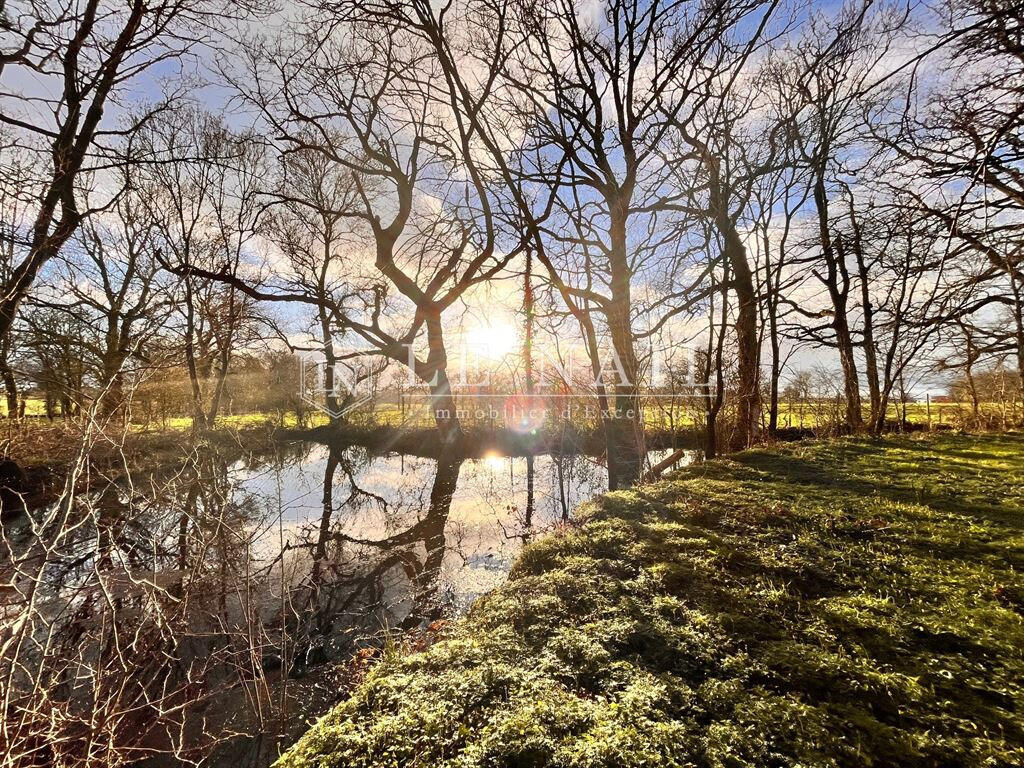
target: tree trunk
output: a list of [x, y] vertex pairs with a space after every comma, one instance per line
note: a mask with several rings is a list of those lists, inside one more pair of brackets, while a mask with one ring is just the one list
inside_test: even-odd
[[458, 417], [456, 404], [446, 372], [442, 369], [437, 371], [433, 382], [430, 386], [430, 401], [432, 414], [443, 444], [449, 444], [455, 442], [461, 435], [461, 425]]
[[327, 314], [321, 306], [320, 313], [322, 340], [322, 347], [325, 360], [324, 381], [325, 401], [328, 412], [329, 419], [332, 424], [338, 421], [341, 417], [339, 401], [335, 390], [336, 384], [336, 372], [337, 360], [334, 350], [333, 338]]
[[206, 424], [211, 427], [215, 425], [224, 393], [231, 360], [231, 356], [238, 324], [241, 322], [241, 315], [244, 309], [237, 304], [238, 297], [232, 287], [229, 296], [227, 319], [228, 326], [219, 343], [217, 377], [209, 411], [206, 417]]
[[100, 383], [103, 400], [99, 412], [108, 419], [124, 407], [124, 376], [123, 369], [125, 362], [128, 358], [129, 352], [123, 345], [119, 335], [112, 336], [108, 333], [108, 346], [104, 352], [102, 380]]
[[8, 356], [8, 345], [5, 343], [0, 351], [0, 373], [5, 389], [7, 413], [7, 419], [16, 419], [19, 413], [18, 406], [18, 392], [17, 385], [13, 370], [9, 363]]
[[[728, 325], [728, 301], [729, 267], [727, 263], [721, 286], [721, 312], [716, 341], [715, 336], [715, 324], [713, 295], [710, 308], [708, 346], [706, 351], [705, 366], [703, 377], [705, 384], [706, 422], [704, 459], [713, 459], [718, 455], [717, 419], [724, 401], [724, 376], [723, 363], [724, 341]], [[713, 359], [716, 386], [714, 396], [711, 395], [710, 387]]]
[[718, 454], [717, 425], [717, 410], [707, 412], [706, 420], [704, 454], [704, 458], [708, 460], [716, 458]]
[[784, 209], [785, 221], [778, 248], [778, 258], [773, 266], [769, 255], [772, 250], [771, 238], [767, 224], [763, 227], [763, 247], [765, 255], [765, 271], [766, 301], [768, 313], [768, 332], [771, 356], [770, 367], [769, 406], [768, 431], [773, 438], [777, 437], [779, 426], [780, 396], [779, 389], [783, 364], [782, 362], [779, 323], [779, 309], [783, 271], [786, 264], [786, 244], [791, 226], [793, 214], [788, 203]]
[[854, 347], [846, 316], [846, 300], [838, 300], [834, 316], [833, 326], [839, 347], [840, 359], [844, 380], [844, 392], [846, 408], [846, 421], [851, 431], [859, 431], [863, 425], [863, 420], [857, 369], [854, 354]]
[[1017, 394], [1024, 404], [1024, 297], [1022, 293], [1021, 282], [1017, 276], [1018, 271], [1011, 266], [1008, 270], [1010, 278], [1013, 298], [1014, 334], [1017, 369]]
[[733, 274], [732, 285], [736, 294], [738, 303], [735, 327], [737, 343], [738, 381], [737, 421], [731, 448], [741, 450], [754, 443], [760, 421], [761, 402], [759, 384], [759, 355], [757, 329], [757, 298], [752, 275], [746, 256], [746, 250], [734, 226], [727, 216], [720, 216], [719, 227], [725, 242], [725, 254]]
[[609, 424], [608, 441], [609, 465], [613, 457], [616, 462], [615, 484], [613, 488], [611, 475], [609, 479], [609, 489], [627, 488], [638, 482], [642, 474], [645, 456], [643, 427], [639, 404], [639, 368], [635, 352], [631, 320], [631, 295], [625, 225], [627, 200], [625, 196], [612, 205], [610, 231], [611, 296], [607, 314], [618, 380], [614, 388], [614, 406]]
[[770, 377], [768, 433], [774, 438], [778, 432], [779, 402], [779, 386], [781, 374], [781, 350], [778, 330], [777, 311], [777, 304], [773, 302], [769, 308], [769, 338], [771, 354], [771, 368]]
[[322, 262], [317, 277], [317, 288], [318, 298], [322, 300], [317, 309], [320, 326], [322, 347], [325, 360], [324, 385], [326, 405], [330, 422], [334, 425], [341, 417], [339, 399], [335, 390], [337, 360], [334, 349], [334, 342], [330, 315], [323, 300], [329, 298], [328, 277], [332, 259], [332, 244], [334, 240], [333, 218], [325, 215]]
[[590, 308], [586, 306], [582, 312], [575, 304], [569, 303], [570, 309], [579, 322], [585, 338], [598, 402], [600, 420], [604, 436], [607, 461], [608, 485], [610, 490], [618, 487], [618, 462], [617, 457], [611, 450], [612, 442], [611, 409], [607, 390], [601, 375], [602, 366], [596, 332], [590, 314]]
[[191, 387], [193, 420], [192, 428], [194, 432], [206, 430], [207, 425], [202, 390], [197, 364], [195, 342], [195, 305], [191, 276], [186, 275], [184, 280], [186, 308], [186, 321], [184, 347], [187, 370]]
[[426, 318], [428, 353], [426, 365], [416, 365], [421, 379], [427, 383], [430, 389], [430, 406], [443, 445], [447, 446], [461, 437], [462, 432], [455, 402], [447, 372], [447, 359], [440, 313], [435, 311]]
[[972, 416], [974, 428], [979, 428], [981, 420], [980, 413], [980, 401], [973, 373], [974, 354], [971, 348], [971, 343], [968, 339], [968, 354], [965, 366], [965, 375], [968, 383], [972, 406]]
[[870, 295], [868, 267], [863, 252], [860, 228], [855, 216], [851, 199], [850, 213], [853, 230], [853, 248], [858, 270], [861, 293], [861, 302], [863, 321], [863, 348], [865, 359], [865, 369], [869, 391], [870, 403], [870, 426], [872, 434], [879, 435], [884, 428], [885, 421], [884, 412], [881, 408], [882, 402], [877, 352], [874, 335], [874, 310]]
[[830, 229], [827, 192], [823, 165], [819, 165], [815, 170], [814, 198], [817, 210], [821, 251], [826, 264], [827, 274], [823, 279], [833, 304], [833, 317], [832, 326], [835, 334], [844, 381], [844, 393], [846, 400], [846, 422], [853, 432], [859, 431], [863, 425], [857, 369], [847, 310], [849, 290], [849, 278], [841, 239], [833, 244]]
[[220, 353], [220, 362], [217, 372], [217, 378], [212, 398], [209, 411], [206, 417], [206, 423], [210, 426], [214, 425], [218, 416], [226, 385], [226, 379], [228, 374], [230, 362], [231, 347], [229, 342]]

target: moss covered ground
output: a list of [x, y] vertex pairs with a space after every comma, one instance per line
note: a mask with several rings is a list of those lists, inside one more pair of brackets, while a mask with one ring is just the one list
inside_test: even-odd
[[850, 439], [764, 448], [687, 469], [655, 484], [599, 497], [583, 510], [581, 523], [540, 539], [525, 548], [506, 585], [485, 597], [425, 651], [389, 653], [346, 700], [313, 727], [281, 761], [282, 766], [931, 766], [1023, 766], [1024, 749], [1024, 436], [937, 436], [926, 438]]

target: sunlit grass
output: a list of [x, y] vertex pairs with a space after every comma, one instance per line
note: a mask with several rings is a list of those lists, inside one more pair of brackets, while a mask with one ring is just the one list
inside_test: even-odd
[[[25, 398], [25, 415], [30, 417], [45, 416], [45, 400], [38, 398]], [[5, 419], [8, 415], [6, 399], [0, 398], [0, 415]]]
[[485, 598], [423, 653], [390, 653], [349, 698], [318, 723], [282, 761], [285, 766], [545, 766], [603, 768], [639, 766], [1011, 766], [1024, 760], [1024, 504], [1024, 435], [846, 438], [765, 448], [683, 470], [660, 483], [605, 495], [588, 507], [583, 524], [540, 539], [525, 548], [507, 584]]
[[[301, 426], [312, 427], [328, 423], [329, 419], [324, 413], [316, 412], [307, 415], [301, 425], [294, 411], [282, 414], [264, 412], [254, 412], [241, 414], [221, 415], [216, 419], [215, 428], [238, 430], [262, 426], [292, 428]], [[139, 431], [146, 430], [151, 431], [155, 430], [184, 431], [191, 429], [193, 421], [191, 417], [172, 417], [164, 420], [154, 420], [147, 424], [133, 423], [132, 428]]]
[[[434, 420], [424, 399], [414, 399], [403, 407], [394, 403], [375, 403], [370, 407], [347, 414], [347, 420], [362, 425], [432, 427]], [[320, 426], [329, 422], [327, 414], [312, 408], [301, 425], [294, 412], [253, 412], [218, 416], [216, 427], [228, 429], [243, 429], [265, 425], [280, 426], [287, 428]], [[647, 403], [643, 410], [645, 426], [651, 429], [684, 429], [701, 426], [704, 418], [694, 408], [680, 404]], [[779, 412], [779, 427], [816, 429], [833, 424], [837, 413], [833, 404], [810, 403], [802, 405], [782, 403]], [[933, 403], [930, 408], [924, 403], [909, 403], [906, 408], [907, 422], [917, 425], [961, 425], [970, 419], [971, 409], [966, 404], [950, 403]], [[147, 422], [134, 420], [131, 426], [133, 430], [153, 431], [158, 430], [179, 431], [191, 429], [191, 416], [174, 416], [165, 418], [153, 418]], [[29, 424], [45, 416], [45, 401], [39, 398], [27, 398], [25, 415], [30, 418]], [[471, 415], [463, 421], [470, 426], [495, 427], [505, 426], [501, 419], [477, 419]], [[980, 410], [989, 420], [997, 420], [1002, 408], [996, 403], [982, 403]], [[903, 417], [903, 406], [891, 403], [886, 414], [889, 421], [897, 422]], [[6, 404], [0, 397], [0, 417], [6, 418]], [[596, 420], [590, 419], [586, 425], [596, 426]], [[864, 409], [865, 420], [870, 412]]]

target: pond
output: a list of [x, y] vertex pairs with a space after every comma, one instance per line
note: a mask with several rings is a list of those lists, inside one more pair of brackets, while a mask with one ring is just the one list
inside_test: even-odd
[[[23, 523], [5, 528], [10, 557], [4, 580], [22, 593], [34, 585], [44, 597], [29, 614], [27, 654], [45, 661], [48, 643], [74, 641], [82, 651], [48, 675], [88, 682], [101, 661], [138, 685], [134, 699], [122, 690], [107, 692], [125, 712], [115, 726], [136, 728], [139, 754], [174, 751], [190, 760], [206, 756], [210, 764], [263, 766], [350, 687], [372, 656], [395, 642], [418, 642], [467, 609], [475, 598], [500, 584], [526, 541], [571, 520], [575, 508], [606, 489], [606, 471], [596, 458], [583, 455], [508, 457], [496, 455], [452, 461], [306, 443], [284, 447], [273, 455], [231, 456], [205, 447], [158, 473], [112, 483], [62, 509], [36, 510]], [[131, 631], [129, 646], [111, 642], [111, 630]], [[155, 685], [162, 694], [158, 714], [148, 713]], [[180, 762], [164, 757], [147, 759], [151, 765], [176, 765]], [[656, 450], [649, 457], [653, 465], [670, 452]], [[60, 527], [71, 533], [47, 535]]]
[[[406, 455], [375, 455], [359, 447], [332, 453], [325, 445], [313, 445], [286, 459], [254, 465], [239, 461], [228, 468], [229, 484], [236, 498], [258, 501], [264, 523], [251, 538], [255, 562], [285, 569], [288, 583], [298, 583], [317, 556], [331, 563], [334, 575], [345, 574], [345, 603], [372, 608], [374, 625], [412, 627], [422, 621], [451, 617], [464, 611], [476, 597], [501, 583], [523, 544], [536, 535], [569, 521], [573, 511], [583, 502], [606, 490], [606, 470], [595, 458], [583, 455], [515, 457], [493, 455], [453, 463]], [[649, 457], [654, 464], [670, 451], [655, 451]], [[373, 597], [362, 601], [360, 592]]]

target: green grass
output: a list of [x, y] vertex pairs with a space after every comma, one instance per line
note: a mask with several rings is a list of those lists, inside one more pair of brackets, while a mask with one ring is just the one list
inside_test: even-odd
[[585, 523], [542, 538], [525, 548], [507, 584], [482, 599], [423, 652], [389, 652], [351, 696], [313, 727], [281, 761], [282, 766], [721, 766], [1024, 766], [1024, 437], [939, 435], [928, 438], [850, 439], [757, 450], [685, 470], [660, 483], [600, 497], [585, 510]]
[[[267, 425], [291, 428], [301, 426], [293, 412], [285, 413], [282, 417], [275, 413], [267, 412], [251, 412], [242, 414], [221, 415], [216, 418], [216, 428], [239, 430]], [[191, 429], [193, 421], [191, 416], [172, 417], [164, 420], [153, 420], [148, 426], [149, 431], [160, 431], [165, 429], [169, 431], [186, 431]], [[305, 423], [306, 428], [328, 423], [328, 417], [324, 414], [315, 411], [308, 417]], [[146, 426], [142, 424], [133, 424], [132, 427], [137, 430], [146, 430]]]
[[[25, 403], [25, 415], [34, 417], [45, 416], [45, 401], [40, 398], [26, 398]], [[0, 398], [0, 417], [6, 418], [8, 414], [6, 399]]]
[[[394, 403], [374, 403], [365, 410], [349, 415], [354, 420], [382, 426], [430, 427], [434, 424], [432, 414], [423, 399], [412, 399], [404, 411]], [[833, 402], [806, 404], [802, 406], [780, 403], [778, 427], [816, 429], [834, 424], [837, 417], [840, 421], [846, 416], [841, 406], [837, 407]], [[954, 403], [933, 403], [930, 408], [923, 403], [908, 403], [906, 410], [907, 421], [912, 424], [924, 425], [930, 422], [933, 427], [940, 424], [959, 425], [970, 419], [971, 411], [967, 405]], [[671, 419], [668, 405], [660, 406], [654, 402], [646, 402], [643, 410], [645, 426], [650, 429], [667, 429], [673, 425], [677, 430], [702, 425], [702, 419], [695, 418], [695, 409], [677, 403], [671, 408]], [[998, 403], [984, 403], [981, 409], [984, 416], [997, 423], [1000, 410]], [[898, 423], [903, 415], [903, 407], [890, 402], [887, 412], [887, 420]], [[478, 421], [472, 416], [464, 420], [467, 425], [493, 426], [489, 418]], [[458, 407], [474, 411], [473, 400], [463, 400]], [[870, 416], [870, 410], [866, 405], [863, 413], [866, 421]], [[503, 427], [504, 423], [500, 418], [493, 424]], [[500, 409], [500, 398], [495, 398], [496, 407]], [[1011, 413], [1010, 423], [1016, 417]], [[763, 417], [767, 422], [767, 409]], [[589, 426], [597, 427], [596, 421]]]

